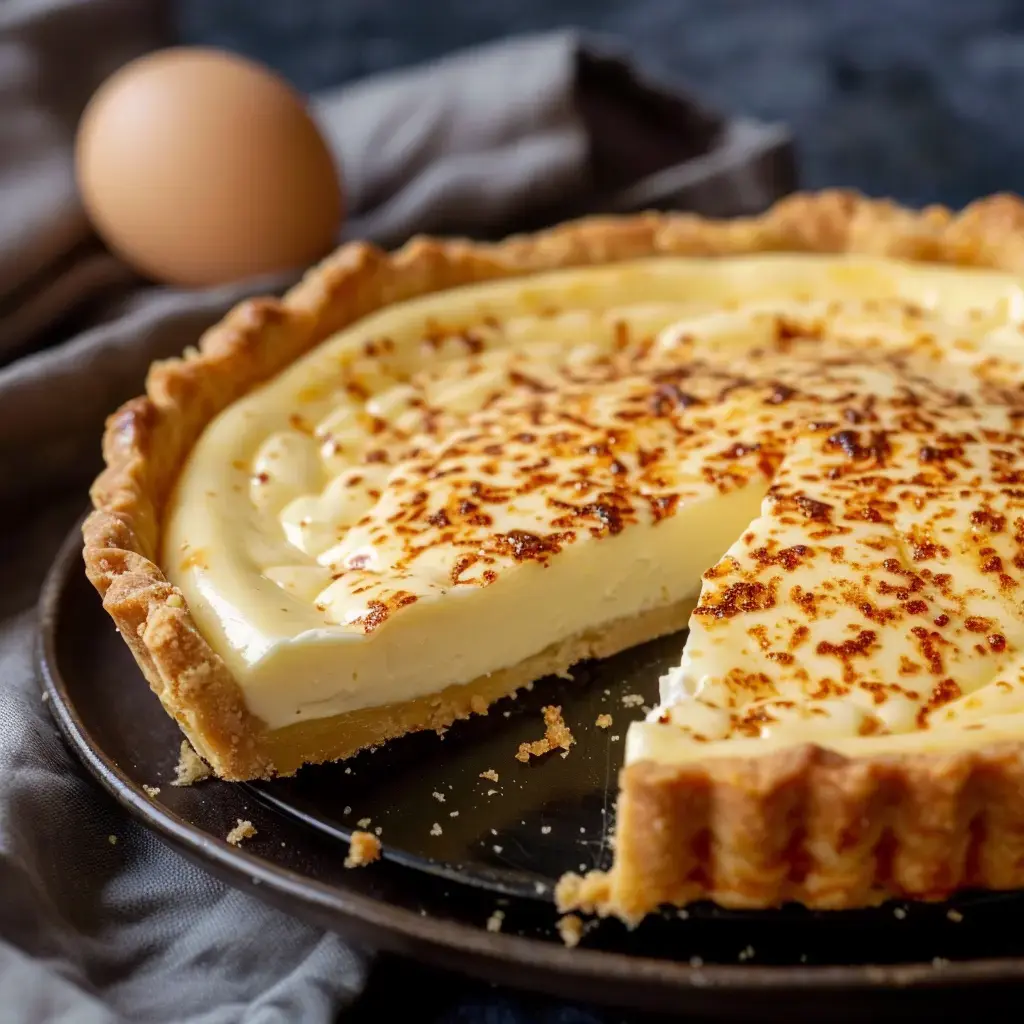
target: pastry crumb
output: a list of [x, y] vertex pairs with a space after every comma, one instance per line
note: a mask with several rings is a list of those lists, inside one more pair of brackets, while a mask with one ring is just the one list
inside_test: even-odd
[[430, 830], [430, 835], [434, 836], [438, 836], [444, 833], [441, 826], [438, 822], [434, 822]]
[[738, 959], [741, 962], [745, 962], [755, 956], [755, 949], [749, 945], [739, 952]]
[[437, 790], [432, 793], [433, 798], [440, 803], [445, 803], [445, 795]]
[[540, 830], [542, 834], [546, 835], [551, 833], [552, 829], [551, 825], [543, 825]]
[[955, 909], [951, 909], [947, 911], [946, 916], [948, 920], [954, 923], [959, 923], [963, 921], [963, 913]]
[[500, 791], [493, 789], [488, 789], [485, 794], [489, 797], [497, 794]]
[[538, 740], [531, 743], [525, 742], [520, 744], [518, 751], [515, 755], [516, 759], [524, 763], [528, 762], [531, 756], [539, 757], [558, 748], [562, 748], [567, 755], [574, 738], [563, 720], [560, 706], [546, 706], [542, 708], [545, 725], [545, 736]]
[[584, 930], [582, 921], [577, 915], [569, 914], [560, 918], [557, 923], [557, 927], [562, 940], [566, 947], [573, 948], [577, 946], [581, 940]]
[[358, 829], [366, 829], [370, 825], [371, 821], [371, 817], [364, 817], [360, 819], [356, 822]]
[[499, 775], [497, 771], [490, 768], [480, 773], [479, 777], [489, 780], [496, 783], [499, 781]]
[[145, 784], [141, 787], [148, 797], [153, 798], [159, 795], [161, 791], [161, 787], [157, 786], [145, 785]]
[[116, 835], [110, 834], [107, 838], [109, 845], [116, 845], [118, 840]]
[[893, 909], [893, 914], [897, 919], [901, 920], [905, 919], [907, 915], [907, 911], [901, 907], [897, 907]]
[[598, 716], [595, 722], [596, 727], [603, 729], [608, 729], [613, 723], [613, 719], [611, 715], [606, 713], [603, 713]]
[[230, 844], [239, 847], [244, 840], [251, 838], [257, 834], [257, 831], [250, 820], [237, 819], [237, 823], [235, 827], [230, 830], [226, 837], [226, 841]]
[[504, 910], [496, 909], [487, 920], [486, 925], [487, 932], [497, 933], [501, 930], [505, 915]]
[[626, 707], [640, 707], [644, 702], [644, 697], [640, 694], [634, 693], [623, 695], [620, 702]]
[[211, 773], [211, 769], [195, 751], [188, 740], [182, 740], [179, 755], [179, 759], [175, 768], [176, 776], [170, 785], [178, 787], [190, 786], [209, 777]]
[[344, 861], [344, 867], [349, 869], [363, 866], [371, 863], [379, 859], [381, 851], [381, 843], [377, 836], [364, 831], [354, 831], [350, 840], [349, 852]]

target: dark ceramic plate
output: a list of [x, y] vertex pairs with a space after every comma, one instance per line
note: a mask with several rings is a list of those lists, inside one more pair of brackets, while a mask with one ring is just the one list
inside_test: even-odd
[[[980, 895], [942, 906], [889, 906], [871, 911], [817, 914], [794, 908], [776, 912], [730, 914], [707, 905], [651, 917], [632, 933], [611, 921], [591, 929], [578, 949], [564, 949], [558, 937], [550, 887], [563, 871], [608, 863], [616, 777], [627, 723], [643, 713], [637, 697], [651, 699], [659, 671], [681, 648], [678, 636], [581, 669], [574, 680], [540, 681], [533, 692], [447, 732], [409, 737], [340, 765], [307, 768], [294, 779], [244, 787], [211, 780], [190, 788], [169, 787], [181, 736], [149, 690], [82, 573], [78, 531], [69, 537], [48, 578], [41, 600], [40, 667], [50, 705], [69, 743], [96, 777], [130, 812], [187, 855], [230, 882], [298, 915], [367, 943], [487, 978], [577, 999], [738, 1019], [778, 1015], [819, 1021], [825, 1004], [830, 1019], [883, 1011], [942, 1010], [973, 998], [971, 984], [1024, 985], [1024, 895]], [[519, 742], [541, 736], [541, 706], [558, 702], [578, 741], [565, 759], [556, 754], [526, 766], [513, 758]], [[387, 859], [366, 869], [344, 870], [345, 837], [366, 818], [361, 827], [380, 828]], [[253, 821], [259, 833], [237, 850], [223, 839], [239, 817]], [[601, 731], [593, 723], [600, 712], [613, 715], [613, 727]], [[496, 910], [504, 914], [499, 933], [484, 927]], [[163, 785], [157, 799], [148, 798], [142, 785]], [[489, 768], [498, 772], [497, 782], [479, 776]]]

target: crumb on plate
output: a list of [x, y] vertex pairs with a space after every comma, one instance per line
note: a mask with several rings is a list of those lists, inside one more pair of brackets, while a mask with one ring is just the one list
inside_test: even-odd
[[244, 840], [251, 838], [257, 834], [257, 831], [250, 820], [237, 819], [237, 823], [235, 827], [230, 830], [226, 837], [226, 841], [230, 844], [239, 847]]
[[344, 868], [354, 868], [366, 865], [379, 859], [381, 851], [381, 843], [376, 835], [363, 831], [354, 831], [350, 840], [349, 852], [344, 861]]
[[143, 784], [142, 788], [148, 797], [154, 798], [160, 794], [161, 790], [160, 786], [152, 786]]
[[539, 757], [560, 747], [567, 753], [574, 739], [569, 729], [563, 720], [560, 706], [546, 706], [542, 708], [545, 725], [545, 735], [539, 740], [529, 743], [521, 743], [515, 756], [517, 760], [526, 763], [531, 756]]
[[486, 925], [487, 931], [495, 933], [501, 930], [505, 914], [504, 910], [496, 909], [487, 920]]
[[499, 781], [499, 773], [495, 770], [490, 768], [480, 773], [479, 777], [489, 780], [496, 783]]
[[194, 750], [188, 740], [182, 740], [178, 762], [175, 768], [176, 776], [171, 785], [178, 787], [190, 786], [209, 777], [211, 773], [211, 769]]
[[596, 718], [595, 725], [599, 728], [604, 729], [608, 729], [613, 723], [612, 715], [606, 713], [602, 713]]
[[557, 927], [562, 940], [566, 947], [573, 948], [578, 945], [583, 935], [583, 922], [579, 917], [573, 914], [568, 914], [558, 919]]

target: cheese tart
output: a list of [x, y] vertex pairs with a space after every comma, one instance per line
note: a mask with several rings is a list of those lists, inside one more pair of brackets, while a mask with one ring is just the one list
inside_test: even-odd
[[680, 630], [680, 663], [661, 680], [661, 704], [628, 731], [612, 870], [562, 879], [559, 905], [637, 921], [657, 906], [710, 898], [725, 906], [861, 907], [892, 896], [938, 899], [964, 887], [1013, 888], [1024, 884], [1024, 204], [1006, 195], [982, 200], [958, 214], [938, 207], [918, 212], [844, 192], [792, 196], [757, 218], [716, 222], [681, 213], [589, 219], [493, 244], [417, 239], [391, 255], [364, 244], [345, 245], [284, 297], [244, 302], [182, 358], [153, 365], [145, 392], [111, 416], [84, 537], [87, 572], [158, 698], [223, 780], [265, 778], [346, 756], [415, 730], [440, 729], [573, 664]]

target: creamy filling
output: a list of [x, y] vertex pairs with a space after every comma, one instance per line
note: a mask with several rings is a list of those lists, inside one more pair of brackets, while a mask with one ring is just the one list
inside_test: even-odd
[[626, 759], [674, 760], [766, 749], [810, 738], [838, 749], [894, 749], [960, 742], [1014, 727], [1024, 622], [1019, 598], [1017, 461], [1020, 288], [1009, 276], [845, 258], [768, 256], [723, 260], [657, 260], [467, 288], [394, 307], [342, 333], [215, 419], [193, 451], [169, 510], [162, 563], [188, 600], [201, 629], [238, 678], [251, 711], [272, 727], [420, 697], [516, 664], [567, 637], [701, 594], [681, 664], [662, 680], [662, 706], [630, 731]]

